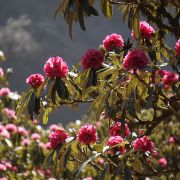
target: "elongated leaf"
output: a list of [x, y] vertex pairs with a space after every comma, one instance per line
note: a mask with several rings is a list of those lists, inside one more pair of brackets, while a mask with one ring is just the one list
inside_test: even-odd
[[52, 110], [51, 108], [46, 108], [46, 109], [43, 116], [42, 121], [44, 125], [47, 124], [48, 120], [49, 114]]
[[67, 164], [71, 151], [71, 145], [70, 145], [65, 155], [64, 160], [63, 167], [66, 168]]
[[34, 111], [36, 114], [40, 114], [39, 113], [41, 107], [41, 103], [40, 98], [35, 96], [35, 104]]
[[88, 80], [86, 86], [87, 87], [92, 86], [96, 86], [97, 82], [97, 77], [96, 70], [92, 68], [91, 68], [89, 72]]
[[80, 26], [83, 31], [87, 30], [86, 29], [84, 22], [84, 18], [83, 11], [82, 7], [80, 6], [78, 14], [78, 18]]
[[25, 104], [27, 103], [25, 103], [31, 94], [32, 93], [32, 89], [27, 91], [21, 96], [21, 97], [18, 102], [16, 110], [16, 114], [18, 115], [22, 113], [22, 112], [25, 107]]
[[28, 104], [28, 112], [30, 119], [34, 120], [33, 119], [33, 117], [35, 106], [35, 91], [33, 91], [29, 99]]
[[58, 93], [59, 98], [63, 100], [68, 99], [69, 95], [69, 94], [68, 90], [63, 80], [59, 78], [57, 78], [56, 81], [57, 91], [57, 95]]
[[132, 178], [132, 174], [131, 170], [127, 165], [124, 170], [124, 180], [134, 180]]
[[103, 0], [101, 0], [101, 8], [103, 13], [105, 17], [110, 18], [112, 18], [113, 14], [113, 8], [109, 1]]
[[95, 154], [91, 157], [85, 162], [83, 163], [75, 174], [78, 175], [80, 174], [87, 164], [96, 158], [100, 155], [101, 155], [101, 153], [97, 153]]

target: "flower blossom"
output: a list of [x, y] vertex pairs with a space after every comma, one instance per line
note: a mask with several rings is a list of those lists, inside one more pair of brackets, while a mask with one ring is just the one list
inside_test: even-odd
[[124, 69], [128, 70], [133, 69], [137, 69], [142, 68], [148, 64], [148, 59], [146, 55], [143, 51], [139, 49], [134, 49], [136, 50], [129, 51], [125, 57], [124, 56], [123, 65]]
[[97, 132], [95, 128], [95, 127], [90, 124], [88, 124], [83, 126], [79, 129], [77, 138], [79, 143], [81, 143], [87, 145], [96, 143], [97, 139], [98, 139]]
[[152, 152], [154, 150], [154, 146], [156, 146], [153, 144], [155, 143], [150, 140], [149, 139], [147, 136], [142, 136], [144, 137], [138, 138], [136, 139], [133, 144], [133, 147], [135, 151], [139, 151], [148, 152], [146, 151]]
[[68, 133], [64, 130], [63, 130], [58, 129], [50, 133], [49, 137], [50, 143], [51, 148], [54, 149], [59, 145], [64, 144], [66, 139], [69, 137]]
[[67, 75], [69, 71], [68, 67], [66, 63], [61, 57], [57, 56], [58, 57], [50, 57], [44, 66], [44, 72], [45, 72], [47, 77], [53, 78], [58, 77], [63, 78]]
[[113, 34], [107, 36], [103, 41], [103, 45], [107, 51], [111, 51], [116, 48], [122, 48], [124, 44], [124, 41], [121, 35], [113, 33]]
[[101, 67], [104, 59], [104, 57], [101, 51], [94, 49], [88, 49], [85, 54], [82, 58], [82, 65], [84, 69], [88, 69], [90, 68], [97, 69]]
[[33, 87], [35, 89], [37, 89], [40, 85], [41, 87], [41, 85], [44, 81], [44, 77], [40, 74], [34, 74], [30, 75], [26, 80], [26, 83]]

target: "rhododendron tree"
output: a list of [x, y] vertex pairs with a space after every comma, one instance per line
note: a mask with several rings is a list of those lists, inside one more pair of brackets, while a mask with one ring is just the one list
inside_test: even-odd
[[[35, 124], [35, 120], [33, 121], [29, 120], [22, 114], [17, 116], [15, 113], [15, 108], [17, 104], [17, 101], [21, 96], [15, 92], [12, 92], [7, 85], [8, 85], [7, 74], [8, 72], [2, 69], [3, 73], [0, 79], [0, 125], [0, 179], [49, 179], [54, 177], [53, 170], [50, 165], [43, 166], [43, 163], [49, 150], [47, 145], [50, 129], [44, 129], [39, 125]], [[26, 82], [31, 84], [33, 88], [37, 89], [37, 85], [43, 80], [42, 76], [33, 76]], [[36, 79], [36, 78], [40, 77], [40, 81]], [[61, 126], [56, 125], [57, 127]]]
[[[50, 57], [44, 66], [44, 79], [39, 82], [39, 77], [31, 76], [33, 81], [27, 81], [32, 87], [23, 93], [17, 105], [16, 118], [10, 118], [11, 123], [19, 116], [23, 116], [31, 120], [35, 119], [39, 122], [46, 124], [48, 120], [49, 114], [64, 105], [71, 107], [76, 111], [80, 103], [91, 103], [88, 112], [81, 121], [71, 122], [65, 129], [52, 126], [49, 135], [49, 141], [46, 147], [46, 159], [44, 163], [54, 171], [56, 178], [63, 179], [143, 179], [149, 178], [154, 179], [179, 179], [180, 175], [180, 166], [178, 162], [180, 160], [179, 151], [180, 138], [179, 129], [180, 125], [179, 121], [180, 115], [179, 109], [180, 105], [179, 78], [179, 73], [180, 69], [179, 64], [179, 43], [180, 33], [179, 20], [180, 14], [179, 5], [179, 1], [167, 1], [163, 0], [151, 2], [147, 0], [143, 1], [135, 0], [131, 1], [101, 0], [100, 2], [103, 14], [108, 18], [112, 17], [113, 7], [117, 7], [122, 12], [124, 21], [128, 22], [129, 32], [129, 39], [125, 39], [122, 35], [113, 33], [104, 38], [98, 48], [94, 49], [88, 49], [81, 58], [82, 69], [77, 66], [70, 67], [61, 56]], [[84, 17], [92, 15], [98, 16], [98, 12], [93, 6], [96, 1], [85, 0], [83, 1], [63, 0], [57, 12], [62, 12], [70, 28], [70, 36], [73, 21], [78, 21], [82, 29], [85, 30]], [[39, 142], [43, 136], [38, 136], [35, 130], [28, 132], [23, 139], [22, 146], [28, 147], [31, 143], [27, 140], [31, 140], [35, 143]], [[169, 47], [165, 37], [170, 33], [176, 38], [173, 47]], [[12, 132], [13, 126], [2, 131], [3, 137], [10, 137]], [[174, 6], [177, 10], [172, 12], [168, 10]], [[2, 169], [5, 169], [2, 162]], [[42, 143], [40, 147], [44, 147]], [[28, 138], [30, 132], [31, 136]]]

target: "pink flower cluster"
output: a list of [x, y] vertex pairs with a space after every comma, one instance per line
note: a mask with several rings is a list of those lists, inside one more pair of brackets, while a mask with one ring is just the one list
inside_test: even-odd
[[17, 128], [16, 125], [9, 123], [11, 124], [7, 124], [5, 127], [8, 132], [12, 133], [16, 133], [17, 132]]
[[66, 63], [61, 57], [57, 56], [58, 57], [50, 57], [44, 66], [44, 71], [47, 77], [53, 78], [58, 77], [63, 78], [67, 75], [69, 71], [68, 67]]
[[0, 78], [4, 76], [4, 72], [2, 68], [0, 66]]
[[12, 165], [10, 162], [6, 161], [1, 161], [0, 164], [0, 172], [2, 172], [8, 170], [12, 171], [17, 172], [17, 167]]
[[148, 59], [146, 55], [143, 51], [139, 49], [134, 49], [136, 50], [129, 51], [125, 57], [124, 57], [123, 61], [123, 65], [124, 69], [128, 70], [133, 69], [137, 69], [142, 68], [146, 65], [148, 64]]
[[25, 137], [28, 136], [29, 132], [23, 127], [19, 126], [17, 128], [17, 133], [20, 134], [20, 135]]
[[175, 47], [176, 55], [179, 56], [180, 56], [180, 39], [176, 42]]
[[[111, 125], [110, 130], [109, 132], [110, 136], [117, 136], [120, 135], [118, 136], [122, 135], [121, 124], [120, 122], [115, 122]], [[131, 133], [131, 132], [127, 124], [125, 124], [125, 136], [129, 136]]]
[[162, 81], [165, 87], [168, 87], [179, 81], [179, 75], [176, 73], [165, 70], [158, 70], [157, 73], [158, 75], [162, 76]]
[[0, 125], [0, 137], [6, 138], [10, 138], [10, 134], [3, 125]]
[[167, 162], [166, 158], [160, 158], [158, 161], [159, 165], [164, 168], [167, 166]]
[[30, 140], [26, 138], [22, 140], [21, 143], [22, 146], [28, 146], [30, 144]]
[[0, 96], [4, 97], [9, 95], [11, 91], [10, 90], [9, 88], [5, 87], [4, 87], [0, 89]]
[[87, 145], [96, 143], [98, 138], [96, 129], [95, 128], [95, 127], [90, 124], [85, 125], [83, 126], [79, 129], [77, 138], [79, 143], [81, 143]]
[[[152, 37], [155, 32], [155, 31], [152, 26], [150, 26], [147, 22], [143, 21], [142, 20], [139, 24], [140, 34], [141, 32], [141, 37], [144, 39], [148, 39]], [[132, 30], [132, 36], [136, 39], [134, 32]]]
[[7, 138], [10, 138], [11, 134], [18, 134], [22, 136], [26, 137], [28, 136], [28, 132], [25, 128], [20, 126], [16, 126], [15, 124], [10, 123], [8, 124], [4, 125], [6, 126], [0, 125], [0, 136]]
[[107, 36], [103, 41], [103, 45], [107, 51], [111, 51], [115, 49], [116, 48], [122, 48], [124, 44], [124, 41], [121, 35], [113, 33], [113, 34]]
[[169, 86], [177, 82], [178, 82], [179, 78], [179, 75], [177, 73], [169, 72], [167, 73], [163, 76], [162, 80], [164, 84], [164, 85]]
[[53, 125], [50, 125], [49, 129], [51, 130], [49, 131], [55, 131], [59, 129], [63, 129], [64, 128], [55, 124], [51, 124]]
[[106, 144], [111, 147], [114, 146], [118, 145], [116, 146], [118, 147], [114, 147], [113, 150], [112, 148], [110, 152], [114, 154], [114, 153], [118, 151], [122, 154], [125, 153], [126, 150], [125, 149], [123, 144], [122, 143], [124, 142], [122, 137], [120, 136], [113, 136], [109, 137], [109, 138]]
[[41, 85], [44, 81], [44, 77], [40, 74], [34, 74], [30, 75], [26, 80], [26, 83], [33, 87], [35, 89], [37, 89], [40, 85], [41, 87]]
[[7, 108], [5, 108], [1, 111], [10, 119], [16, 119], [17, 117], [14, 110]]
[[133, 146], [134, 150], [137, 151], [148, 152], [146, 151], [152, 152], [154, 148], [155, 145], [153, 144], [155, 143], [150, 140], [149, 139], [147, 136], [142, 136], [144, 137], [138, 138], [134, 141]]
[[90, 68], [97, 69], [101, 67], [104, 59], [104, 57], [101, 51], [94, 49], [88, 49], [85, 54], [82, 58], [82, 65], [84, 69], [88, 69]]
[[39, 141], [41, 137], [40, 134], [36, 133], [34, 133], [31, 135], [31, 139], [37, 141], [38, 139]]
[[56, 130], [50, 133], [49, 137], [50, 143], [50, 147], [51, 149], [55, 149], [58, 145], [64, 144], [66, 139], [70, 136], [68, 134], [65, 130], [59, 129]]

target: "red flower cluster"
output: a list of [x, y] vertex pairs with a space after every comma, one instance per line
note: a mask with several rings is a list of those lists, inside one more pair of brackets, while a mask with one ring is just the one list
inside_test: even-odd
[[175, 143], [175, 139], [172, 135], [171, 138], [170, 136], [168, 141], [170, 144], [174, 144]]
[[[141, 32], [141, 37], [144, 39], [148, 39], [152, 37], [155, 32], [155, 31], [152, 26], [150, 26], [147, 22], [143, 21], [142, 20], [139, 24], [140, 34]], [[132, 36], [136, 39], [134, 32], [132, 30]]]
[[96, 129], [90, 124], [88, 124], [83, 126], [79, 129], [77, 139], [78, 137], [78, 142], [86, 145], [92, 144], [96, 143], [96, 142], [98, 138]]
[[176, 73], [170, 72], [166, 72], [168, 73], [165, 73], [162, 79], [163, 82], [165, 86], [169, 86], [177, 82], [178, 82], [179, 78], [179, 75]]
[[166, 158], [160, 158], [158, 161], [159, 165], [164, 168], [167, 166], [167, 162]]
[[53, 78], [58, 77], [63, 78], [67, 75], [69, 71], [68, 67], [66, 63], [61, 57], [57, 56], [58, 57], [50, 57], [44, 66], [44, 72], [45, 72], [47, 77]]
[[139, 49], [136, 49], [132, 51], [129, 51], [125, 57], [124, 56], [123, 65], [124, 69], [128, 69], [127, 70], [131, 69], [135, 69], [142, 68], [146, 65], [148, 64], [148, 59], [146, 55], [143, 51]]
[[176, 43], [175, 47], [176, 55], [179, 56], [180, 56], [180, 38]]
[[90, 68], [97, 69], [101, 67], [102, 65], [102, 63], [104, 59], [102, 52], [98, 50], [94, 49], [88, 49], [85, 54], [82, 58], [82, 65], [84, 69], [88, 69]]
[[122, 146], [123, 140], [124, 139], [120, 136], [113, 136], [109, 137], [109, 138], [106, 144], [111, 147], [112, 146], [119, 145], [111, 150], [111, 151], [113, 154], [117, 151], [118, 151], [122, 154], [125, 153], [125, 149], [123, 145]]
[[[115, 122], [111, 125], [110, 129], [109, 134], [110, 132], [110, 136], [120, 136], [121, 134], [121, 123], [119, 122]], [[125, 136], [129, 136], [131, 133], [131, 132], [127, 124], [125, 124]]]
[[26, 84], [27, 83], [33, 87], [35, 89], [37, 89], [44, 81], [44, 77], [40, 74], [34, 74], [30, 75], [26, 80]]
[[103, 45], [107, 51], [111, 51], [115, 49], [116, 48], [122, 48], [124, 44], [124, 41], [121, 35], [113, 33], [113, 34], [107, 36], [103, 41]]
[[0, 66], [0, 77], [4, 76], [4, 72], [2, 68]]
[[153, 144], [155, 143], [150, 140], [149, 139], [147, 136], [145, 136], [141, 138], [137, 138], [134, 142], [133, 145], [134, 150], [137, 151], [141, 151], [146, 152], [147, 151], [152, 152], [154, 148], [155, 145]]
[[11, 92], [9, 88], [4, 87], [0, 89], [0, 96], [5, 97], [3, 96], [8, 96], [10, 93]]
[[64, 144], [66, 139], [70, 136], [68, 134], [65, 130], [59, 129], [58, 129], [50, 133], [49, 138], [50, 142], [50, 146], [53, 150], [54, 149], [59, 145]]

